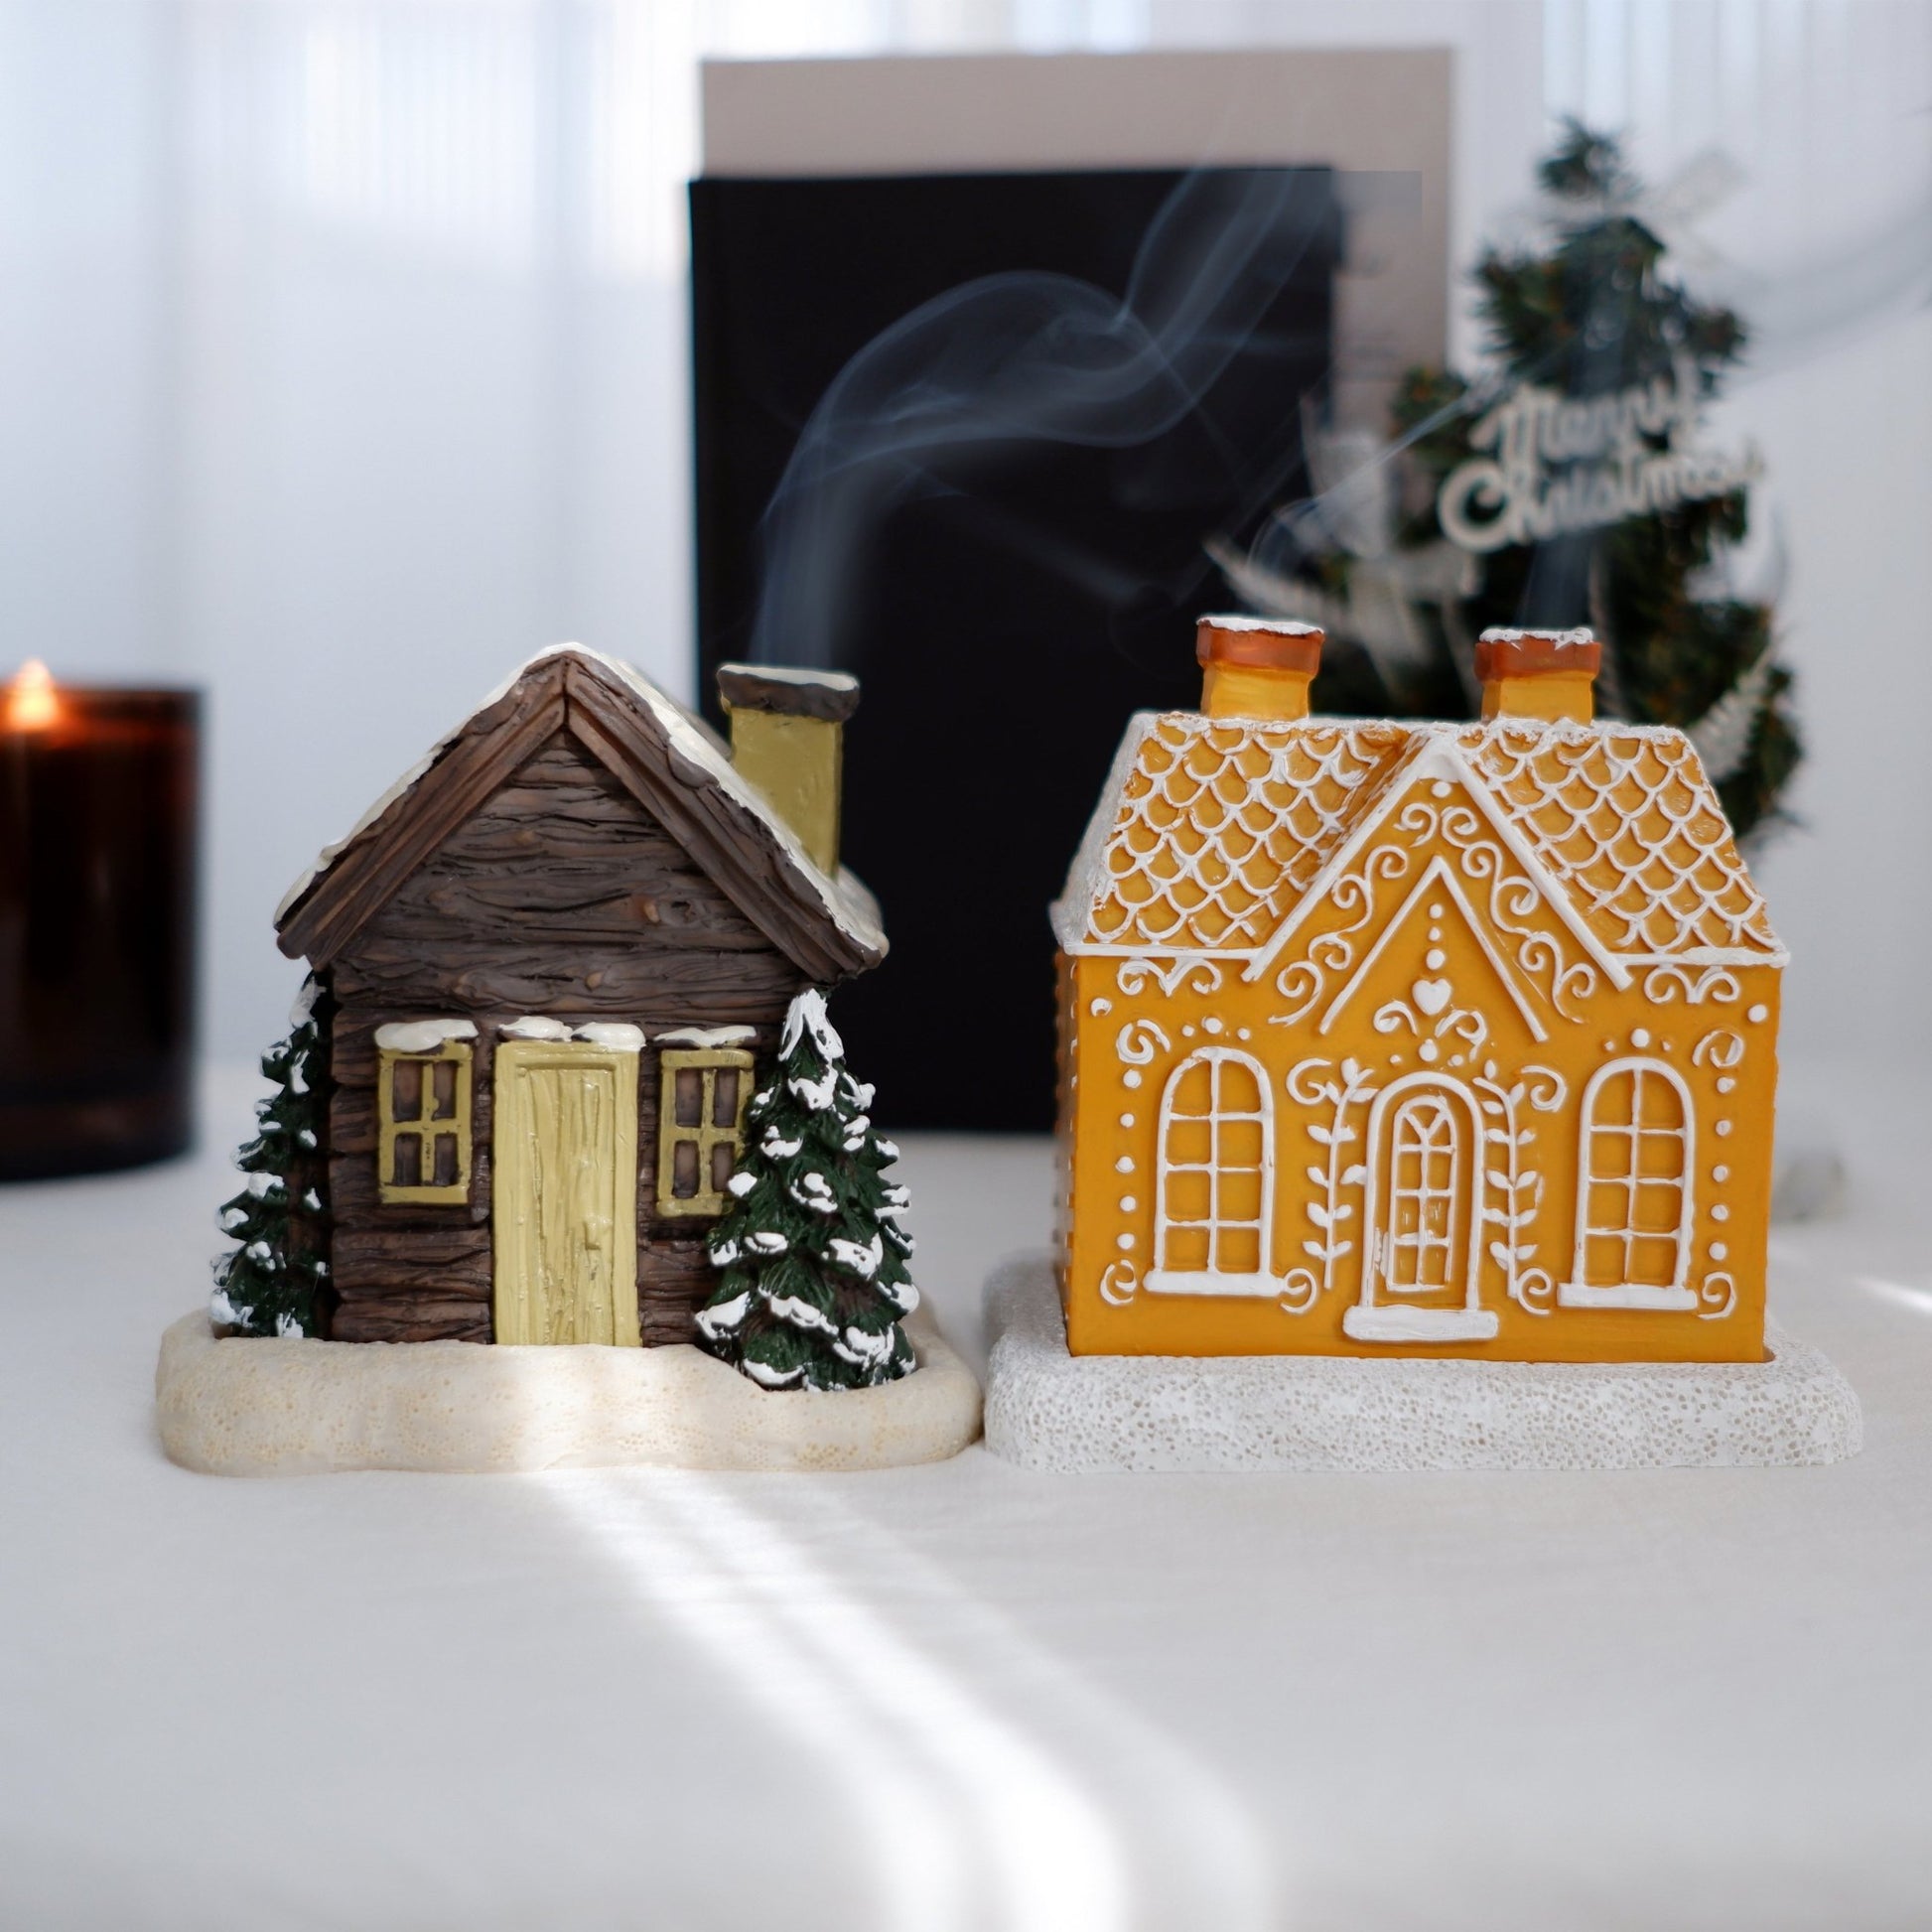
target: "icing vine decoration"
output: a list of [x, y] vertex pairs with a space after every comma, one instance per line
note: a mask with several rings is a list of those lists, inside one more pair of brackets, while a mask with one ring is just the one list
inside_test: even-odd
[[1115, 1307], [1123, 1307], [1132, 1302], [1139, 1285], [1138, 1268], [1132, 1260], [1118, 1259], [1109, 1264], [1101, 1275], [1099, 1290], [1102, 1300]]
[[1190, 991], [1203, 996], [1211, 996], [1220, 991], [1224, 982], [1224, 969], [1218, 960], [1182, 957], [1164, 967], [1151, 958], [1136, 956], [1121, 959], [1116, 970], [1116, 986], [1125, 997], [1135, 997], [1143, 992], [1151, 979], [1165, 996], [1172, 998], [1184, 981]]
[[1524, 1165], [1523, 1152], [1536, 1140], [1534, 1129], [1518, 1126], [1519, 1110], [1526, 1104], [1535, 1112], [1553, 1113], [1562, 1106], [1569, 1088], [1563, 1076], [1547, 1066], [1525, 1065], [1510, 1085], [1504, 1086], [1492, 1059], [1472, 1082], [1485, 1120], [1483, 1140], [1486, 1152], [1483, 1179], [1503, 1205], [1483, 1205], [1480, 1218], [1501, 1231], [1485, 1250], [1503, 1275], [1508, 1295], [1530, 1313], [1547, 1316], [1553, 1310], [1557, 1290], [1546, 1270], [1526, 1268], [1539, 1250], [1521, 1238], [1521, 1231], [1533, 1223], [1542, 1205], [1544, 1183], [1541, 1172]]
[[1699, 1318], [1709, 1320], [1724, 1318], [1731, 1313], [1736, 1304], [1736, 1294], [1733, 1279], [1727, 1272], [1718, 1271], [1706, 1275], [1698, 1287]]
[[[1471, 1056], [1480, 1051], [1488, 1035], [1487, 1022], [1479, 1012], [1452, 1006], [1453, 990], [1449, 979], [1419, 979], [1411, 986], [1409, 998], [1387, 1002], [1372, 1016], [1375, 1032], [1390, 1035], [1404, 1024], [1422, 1043], [1418, 1054], [1425, 1063], [1434, 1063], [1441, 1055], [1444, 1040], [1461, 1039]], [[1423, 1022], [1430, 1017], [1436, 1022], [1430, 1033], [1425, 1035]]]
[[1707, 1034], [1697, 1042], [1692, 1055], [1693, 1065], [1710, 1064], [1722, 1072], [1728, 1072], [1743, 1059], [1746, 1048], [1744, 1039], [1731, 1030], [1718, 1029]]
[[1116, 1041], [1116, 1055], [1123, 1064], [1139, 1067], [1151, 1064], [1158, 1050], [1165, 1052], [1171, 1050], [1171, 1040], [1158, 1023], [1144, 1019], [1137, 1019], [1129, 1022], [1120, 1029]]
[[[1462, 804], [1444, 807], [1440, 814], [1441, 835], [1458, 854], [1459, 871], [1472, 882], [1488, 884], [1487, 914], [1498, 931], [1516, 940], [1516, 963], [1526, 978], [1561, 1017], [1578, 1022], [1586, 1016], [1565, 1007], [1566, 996], [1587, 1000], [1596, 991], [1596, 969], [1585, 959], [1565, 967], [1563, 949], [1549, 933], [1527, 922], [1540, 905], [1542, 893], [1531, 879], [1511, 871], [1502, 847], [1492, 838], [1482, 837], [1486, 823], [1472, 806]], [[1436, 814], [1435, 808], [1416, 801], [1408, 810]]]
[[1282, 1298], [1282, 1306], [1291, 1312], [1304, 1312], [1319, 1295], [1333, 1290], [1336, 1263], [1353, 1251], [1354, 1243], [1341, 1234], [1342, 1225], [1355, 1214], [1355, 1208], [1341, 1199], [1342, 1192], [1365, 1183], [1368, 1172], [1360, 1162], [1347, 1162], [1346, 1149], [1359, 1138], [1359, 1130], [1346, 1124], [1350, 1109], [1367, 1103], [1378, 1090], [1361, 1064], [1351, 1057], [1341, 1061], [1334, 1077], [1318, 1081], [1315, 1076], [1334, 1063], [1319, 1057], [1303, 1060], [1290, 1069], [1284, 1082], [1290, 1095], [1299, 1105], [1312, 1108], [1325, 1104], [1332, 1109], [1330, 1122], [1307, 1122], [1305, 1132], [1326, 1152], [1325, 1165], [1310, 1165], [1305, 1172], [1322, 1197], [1307, 1201], [1307, 1214], [1320, 1232], [1319, 1238], [1303, 1241], [1303, 1252], [1321, 1267], [1318, 1279], [1311, 1268], [1296, 1268], [1284, 1280], [1293, 1294]]
[[1408, 874], [1412, 855], [1439, 835], [1454, 855], [1454, 869], [1473, 886], [1485, 889], [1485, 912], [1493, 929], [1513, 944], [1515, 964], [1526, 980], [1560, 1017], [1576, 1022], [1586, 1017], [1573, 1003], [1587, 1000], [1597, 990], [1597, 969], [1587, 959], [1566, 960], [1566, 949], [1555, 935], [1530, 921], [1541, 905], [1542, 892], [1534, 881], [1515, 868], [1475, 807], [1465, 803], [1439, 806], [1417, 797], [1404, 805], [1391, 822], [1400, 839], [1371, 847], [1356, 870], [1337, 878], [1327, 897], [1338, 912], [1357, 916], [1311, 940], [1303, 956], [1279, 969], [1274, 986], [1289, 1008], [1269, 1022], [1292, 1027], [1306, 1018], [1322, 998], [1332, 978], [1341, 979], [1355, 965], [1358, 937], [1374, 918], [1376, 882], [1401, 880]]
[[1647, 972], [1643, 985], [1644, 998], [1657, 1005], [1667, 1005], [1681, 995], [1687, 1005], [1703, 1005], [1707, 1000], [1722, 1004], [1735, 1003], [1741, 996], [1739, 984], [1731, 973], [1721, 967], [1712, 967], [1693, 977], [1693, 970], [1677, 964], [1661, 964]]

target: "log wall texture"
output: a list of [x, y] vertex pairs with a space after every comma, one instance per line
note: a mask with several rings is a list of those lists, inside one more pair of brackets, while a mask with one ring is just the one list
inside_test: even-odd
[[[522, 1016], [631, 1022], [651, 1036], [678, 1027], [754, 1026], [753, 1051], [773, 1053], [785, 1008], [807, 980], [667, 834], [631, 793], [560, 730], [453, 830], [365, 923], [329, 970], [337, 1000], [329, 1144], [337, 1339], [490, 1339], [490, 1200], [494, 1047], [503, 1026]], [[386, 1205], [378, 1197], [375, 1029], [383, 1023], [448, 1017], [474, 1021], [472, 1186], [467, 1203]], [[639, 1064], [637, 1284], [641, 1332], [646, 1345], [691, 1339], [693, 1310], [711, 1288], [701, 1221], [655, 1215], [659, 1055], [647, 1045]]]

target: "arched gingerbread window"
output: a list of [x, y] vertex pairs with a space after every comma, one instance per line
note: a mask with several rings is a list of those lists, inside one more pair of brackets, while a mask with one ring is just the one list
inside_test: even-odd
[[1458, 1289], [1462, 1279], [1461, 1226], [1465, 1194], [1460, 1138], [1450, 1096], [1442, 1090], [1426, 1089], [1408, 1096], [1396, 1111], [1391, 1132], [1389, 1212], [1383, 1260], [1387, 1288], [1396, 1293], [1425, 1293], [1434, 1289]]
[[1272, 1165], [1272, 1102], [1265, 1071], [1251, 1057], [1229, 1048], [1205, 1048], [1183, 1061], [1169, 1078], [1161, 1104], [1155, 1270], [1150, 1288], [1233, 1293], [1271, 1288]]
[[1631, 1057], [1609, 1062], [1594, 1074], [1583, 1094], [1576, 1250], [1571, 1280], [1559, 1297], [1568, 1306], [1674, 1308], [1694, 1306], [1696, 1296], [1684, 1285], [1690, 1256], [1694, 1160], [1694, 1122], [1690, 1092], [1676, 1070], [1660, 1060]]
[[1468, 1087], [1449, 1074], [1421, 1071], [1398, 1077], [1381, 1090], [1370, 1111], [1365, 1148], [1363, 1224], [1368, 1244], [1362, 1268], [1360, 1301], [1343, 1311], [1343, 1332], [1355, 1340], [1380, 1343], [1482, 1341], [1499, 1330], [1496, 1311], [1482, 1307], [1480, 1274], [1483, 1185], [1481, 1117]]

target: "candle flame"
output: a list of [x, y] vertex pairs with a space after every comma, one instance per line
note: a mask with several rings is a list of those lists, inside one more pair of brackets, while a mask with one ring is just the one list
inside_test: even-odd
[[42, 661], [31, 659], [21, 667], [6, 693], [5, 722], [10, 729], [28, 731], [44, 729], [56, 722], [60, 713], [60, 703], [51, 673]]

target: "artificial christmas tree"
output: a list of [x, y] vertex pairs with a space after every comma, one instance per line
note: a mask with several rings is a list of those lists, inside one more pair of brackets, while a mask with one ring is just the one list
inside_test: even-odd
[[[1493, 624], [1590, 625], [1604, 648], [1603, 709], [1640, 724], [1674, 725], [1691, 732], [1735, 832], [1743, 838], [1773, 813], [1801, 753], [1784, 701], [1791, 675], [1772, 661], [1772, 610], [1731, 593], [1725, 581], [1725, 553], [1745, 537], [1752, 459], [1736, 462], [1690, 448], [1690, 430], [1745, 349], [1746, 328], [1730, 310], [1701, 303], [1662, 268], [1667, 245], [1646, 221], [1642, 190], [1614, 140], [1570, 121], [1539, 175], [1556, 231], [1547, 252], [1490, 250], [1478, 265], [1483, 315], [1513, 394], [1538, 401], [1543, 497], [1501, 543], [1485, 550], [1480, 590], [1463, 608], [1469, 631]], [[1397, 404], [1398, 427], [1418, 436], [1411, 453], [1439, 486], [1408, 536], [1426, 543], [1445, 531], [1457, 540], [1457, 473], [1475, 483], [1510, 461], [1496, 400], [1442, 416], [1446, 404], [1475, 400], [1457, 377], [1414, 373]], [[1479, 474], [1470, 461], [1486, 445], [1498, 454]]]
[[258, 1134], [238, 1151], [236, 1165], [247, 1176], [246, 1185], [220, 1211], [220, 1225], [239, 1245], [216, 1261], [209, 1315], [219, 1329], [256, 1336], [299, 1336], [320, 1333], [329, 1278], [326, 1229], [327, 1163], [321, 1147], [327, 1118], [327, 1014], [317, 981], [309, 979], [292, 1012], [290, 1035], [262, 1055], [261, 1069], [278, 1091], [257, 1103]]
[[1231, 585], [1254, 609], [1322, 625], [1372, 659], [1391, 708], [1403, 714], [1467, 715], [1476, 707], [1475, 640], [1488, 627], [1590, 628], [1603, 649], [1595, 696], [1599, 715], [1687, 733], [1740, 840], [1774, 817], [1801, 751], [1785, 701], [1791, 674], [1775, 661], [1770, 603], [1735, 584], [1734, 553], [1744, 538], [1755, 452], [1724, 452], [1698, 440], [1700, 418], [1745, 350], [1746, 327], [1729, 309], [1701, 303], [1668, 270], [1666, 198], [1648, 198], [1613, 140], [1571, 121], [1540, 171], [1544, 239], [1539, 247], [1490, 248], [1475, 270], [1496, 366], [1474, 382], [1447, 369], [1410, 370], [1394, 399], [1395, 445], [1378, 451], [1317, 427], [1309, 434], [1320, 494], [1281, 509], [1251, 551], [1210, 544]]
[[897, 1223], [907, 1204], [906, 1189], [884, 1178], [898, 1150], [875, 1132], [867, 1115], [874, 1091], [851, 1076], [819, 991], [809, 988], [794, 999], [786, 1016], [775, 1076], [751, 1102], [745, 1156], [727, 1187], [734, 1203], [709, 1237], [709, 1256], [723, 1279], [696, 1318], [701, 1345], [766, 1389], [846, 1390], [894, 1381], [914, 1369], [913, 1354], [898, 1323], [919, 1302], [904, 1265], [914, 1245]]

